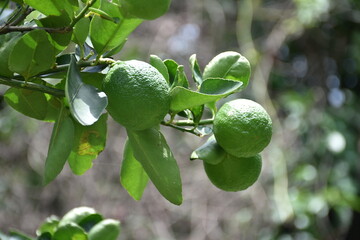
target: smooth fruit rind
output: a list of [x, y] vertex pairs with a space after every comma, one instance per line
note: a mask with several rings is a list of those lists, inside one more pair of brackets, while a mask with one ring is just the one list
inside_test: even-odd
[[270, 117], [264, 108], [259, 104], [253, 101], [245, 99], [238, 99], [226, 103], [220, 108], [215, 117], [213, 127], [213, 131], [217, 142], [226, 152], [237, 157], [249, 157], [261, 152], [270, 142], [272, 135], [272, 122]]
[[123, 0], [124, 4], [124, 6], [129, 14], [141, 19], [150, 20], [152, 20], [158, 18], [163, 15], [168, 11], [171, 1], [172, 0]]
[[247, 158], [238, 158], [228, 154], [227, 155], [224, 160], [222, 160], [219, 164], [215, 165], [203, 162], [205, 171], [210, 181], [218, 188], [225, 191], [234, 192], [244, 190], [254, 184], [258, 178], [260, 174], [262, 166], [262, 160], [260, 154]]
[[116, 63], [109, 71], [103, 82], [103, 90], [106, 94], [108, 98], [108, 102], [107, 110], [113, 119], [125, 127], [134, 131], [140, 131], [158, 125], [163, 119], [169, 110], [170, 104], [170, 100], [169, 87], [166, 81], [159, 71], [147, 63], [135, 60]]

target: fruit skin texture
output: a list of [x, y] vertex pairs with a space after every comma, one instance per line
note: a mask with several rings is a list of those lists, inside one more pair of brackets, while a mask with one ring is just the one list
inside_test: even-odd
[[213, 131], [217, 142], [226, 152], [237, 157], [250, 157], [262, 151], [270, 142], [272, 135], [272, 122], [270, 117], [263, 107], [259, 104], [253, 101], [245, 99], [237, 99], [226, 103], [220, 108], [215, 117], [213, 125]]
[[132, 15], [138, 18], [148, 20], [152, 20], [157, 18], [163, 15], [168, 11], [171, 1], [172, 0], [123, 0], [123, 1], [128, 12]]
[[143, 130], [158, 125], [169, 111], [170, 103], [169, 86], [161, 73], [149, 64], [138, 60], [131, 60], [117, 63], [109, 71], [103, 82], [103, 90], [106, 94], [108, 98], [108, 104], [107, 109], [112, 118], [125, 127], [132, 130], [137, 131]]
[[217, 187], [222, 190], [227, 191], [234, 192], [244, 190], [253, 185], [258, 178], [260, 174], [262, 166], [262, 160], [260, 154], [247, 158], [238, 158], [228, 154], [227, 155], [224, 160], [219, 163], [215, 165], [203, 162], [206, 174], [211, 182]]

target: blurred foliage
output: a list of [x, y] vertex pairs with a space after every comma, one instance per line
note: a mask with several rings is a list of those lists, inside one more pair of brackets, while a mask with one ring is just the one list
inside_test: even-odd
[[[360, 112], [360, 2], [356, 0], [224, 0], [188, 1], [172, 1], [171, 12], [158, 20], [143, 24], [129, 40], [126, 49], [118, 56], [123, 59], [148, 56], [152, 52], [164, 58], [171, 57], [183, 64], [191, 53], [196, 53], [201, 65], [220, 51], [237, 50], [251, 60], [253, 68], [251, 89], [239, 97], [254, 98], [273, 114], [275, 136], [264, 154], [264, 165], [260, 182], [245, 193], [235, 194], [220, 193], [205, 183], [205, 176], [201, 174], [201, 166], [186, 161], [195, 144], [202, 145], [187, 136], [181, 139], [169, 136], [171, 144], [184, 152], [177, 158], [182, 160], [181, 170], [184, 175], [184, 191], [187, 204], [175, 209], [158, 200], [159, 196], [149, 191], [153, 199], [135, 203], [115, 187], [118, 173], [111, 173], [119, 155], [118, 142], [104, 152], [103, 157], [91, 173], [80, 178], [65, 175], [43, 192], [35, 159], [41, 159], [41, 154], [34, 156], [34, 145], [41, 149], [43, 143], [37, 143], [43, 136], [33, 130], [36, 124], [19, 116], [8, 108], [0, 97], [0, 128], [1, 150], [0, 159], [2, 166], [0, 173], [0, 210], [9, 221], [0, 218], [0, 229], [19, 226], [20, 217], [14, 217], [33, 209], [38, 220], [50, 214], [62, 214], [75, 204], [92, 204], [106, 214], [111, 213], [113, 218], [121, 218], [123, 225], [123, 239], [279, 239], [283, 240], [334, 239], [358, 239], [357, 229], [360, 225]], [[71, 188], [83, 187], [82, 194], [75, 194]], [[115, 185], [107, 185], [104, 176], [113, 180]], [[28, 226], [23, 225], [26, 231], [32, 231], [30, 222]], [[112, 203], [118, 208], [117, 212], [112, 211]], [[108, 134], [121, 134], [121, 129]]]

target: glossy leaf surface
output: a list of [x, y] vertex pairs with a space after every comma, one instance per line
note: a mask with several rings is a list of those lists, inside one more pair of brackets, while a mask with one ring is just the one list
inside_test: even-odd
[[100, 91], [93, 86], [84, 83], [81, 78], [80, 73], [77, 67], [75, 57], [72, 57], [71, 63], [68, 71], [66, 84], [65, 89], [65, 94], [69, 102], [71, 114], [79, 123], [85, 126], [91, 125], [97, 121], [105, 109], [108, 103], [106, 94]]
[[130, 196], [132, 196], [136, 200], [140, 200], [148, 182], [148, 177], [140, 162], [134, 157], [133, 150], [127, 139], [124, 149], [122, 165], [120, 174], [120, 178], [122, 186], [126, 189]]
[[179, 205], [182, 203], [182, 186], [179, 169], [176, 161], [164, 137], [159, 130], [153, 128], [136, 132], [128, 131], [129, 141], [133, 149], [135, 158], [141, 163], [145, 171], [160, 193], [169, 201], [174, 204]]

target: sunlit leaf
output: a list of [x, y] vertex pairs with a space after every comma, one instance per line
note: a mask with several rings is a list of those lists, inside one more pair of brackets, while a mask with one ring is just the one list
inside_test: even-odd
[[106, 107], [108, 102], [105, 93], [100, 91], [93, 86], [84, 83], [81, 78], [80, 73], [77, 67], [75, 57], [72, 57], [67, 76], [67, 79], [65, 89], [65, 94], [69, 102], [71, 114], [79, 123], [85, 126], [91, 125], [97, 121], [103, 112]]
[[38, 236], [43, 234], [44, 233], [51, 233], [49, 234], [53, 235], [57, 228], [59, 224], [59, 219], [55, 216], [51, 216], [46, 219], [44, 223], [43, 222], [39, 228], [38, 228], [36, 232]]
[[203, 75], [203, 79], [214, 78], [222, 78], [230, 80], [239, 81], [243, 82], [242, 88], [245, 88], [248, 84], [251, 72], [250, 63], [245, 57], [238, 53], [231, 51], [221, 53], [213, 58], [205, 67]]
[[21, 74], [26, 79], [50, 68], [55, 64], [55, 47], [53, 46], [51, 38], [49, 34], [43, 30], [34, 30], [27, 33], [20, 38], [16, 43], [10, 55], [9, 60], [9, 69], [14, 72]]
[[68, 160], [70, 167], [74, 174], [81, 175], [91, 168], [93, 164], [93, 160], [96, 159], [100, 152], [104, 150], [106, 142], [107, 130], [107, 114], [105, 114], [100, 117], [98, 121], [93, 124], [89, 126], [84, 126], [78, 123], [74, 122], [74, 128], [75, 126], [74, 135], [74, 142], [73, 147]]
[[48, 104], [47, 99], [44, 93], [25, 89], [9, 88], [6, 92], [4, 96], [6, 102], [13, 108], [19, 112], [29, 117], [34, 118], [40, 120], [44, 120], [46, 117], [48, 109]]
[[136, 200], [140, 200], [148, 182], [148, 177], [142, 166], [134, 156], [132, 147], [127, 140], [125, 144], [122, 165], [120, 175], [121, 185], [126, 189], [130, 196], [132, 196]]
[[79, 45], [83, 45], [85, 42], [89, 32], [90, 22], [91, 21], [87, 18], [82, 18], [75, 24], [73, 32], [73, 41]]
[[171, 88], [173, 88], [177, 86], [182, 86], [180, 87], [188, 88], [189, 86], [188, 80], [185, 74], [184, 70], [184, 66], [180, 65], [177, 68], [175, 77], [173, 82]]
[[110, 219], [106, 219], [104, 220], [103, 220], [97, 224], [90, 230], [88, 234], [89, 238], [87, 239], [92, 240], [117, 240], [120, 233], [121, 228], [120, 227], [120, 222], [116, 220]]
[[44, 14], [45, 15], [50, 16], [48, 15], [59, 16], [65, 11], [71, 18], [74, 14], [74, 12], [78, 7], [78, 1], [76, 0], [66, 0], [62, 1], [56, 0], [40, 0], [42, 1], [36, 0], [24, 0], [25, 3]]
[[163, 61], [157, 56], [155, 55], [151, 55], [150, 58], [150, 64], [158, 70], [164, 77], [169, 84], [169, 73], [167, 68]]
[[240, 89], [243, 83], [242, 82], [222, 79], [206, 79], [201, 85], [199, 91], [195, 91], [182, 87], [176, 87], [171, 90], [171, 94], [172, 98], [170, 107], [171, 111], [175, 112], [179, 112], [183, 110], [188, 109], [207, 103], [216, 101], [233, 93]]
[[[39, 27], [58, 28], [67, 27], [70, 23], [70, 19], [67, 14], [64, 14], [60, 16], [49, 16], [45, 18], [43, 18], [37, 21]], [[60, 33], [53, 32], [55, 33], [49, 33], [53, 42], [53, 44], [55, 47], [55, 53], [57, 54], [64, 50], [68, 45], [70, 42], [72, 34], [72, 31], [68, 32], [64, 32]]]
[[52, 239], [55, 240], [86, 240], [88, 239], [87, 234], [83, 228], [74, 223], [69, 223], [65, 225], [59, 227], [54, 234]]
[[226, 152], [218, 145], [214, 136], [212, 135], [205, 143], [194, 151], [191, 155], [191, 160], [200, 159], [210, 164], [215, 164], [215, 165], [219, 163], [225, 158], [226, 154]]
[[196, 85], [200, 85], [202, 82], [203, 81], [201, 71], [199, 65], [197, 61], [196, 54], [193, 54], [189, 59], [192, 75], [193, 80], [198, 84]]
[[167, 68], [169, 76], [169, 82], [171, 86], [175, 80], [176, 75], [178, 67], [179, 66], [178, 63], [171, 59], [167, 59], [163, 61], [165, 65]]
[[70, 223], [74, 223], [78, 224], [89, 216], [93, 214], [96, 214], [96, 212], [93, 208], [87, 207], [79, 207], [75, 208], [66, 213], [60, 221], [59, 226], [63, 226], [68, 224]]
[[174, 204], [179, 205], [182, 203], [182, 186], [179, 169], [176, 161], [164, 137], [159, 130], [152, 128], [145, 130], [136, 132], [127, 130], [129, 138], [129, 141], [133, 149], [135, 158], [141, 163], [145, 171], [160, 193], [169, 201]]
[[114, 19], [118, 19], [118, 22], [111, 21], [103, 18], [97, 15], [92, 18], [90, 25], [90, 35], [91, 41], [95, 49], [98, 54], [102, 54], [115, 48], [122, 44], [126, 39], [129, 34], [140, 24], [141, 24], [142, 20], [134, 18], [128, 19], [123, 19], [121, 13], [120, 8], [116, 3], [105, 0], [101, 0], [101, 5], [100, 9], [105, 12], [109, 15]]

